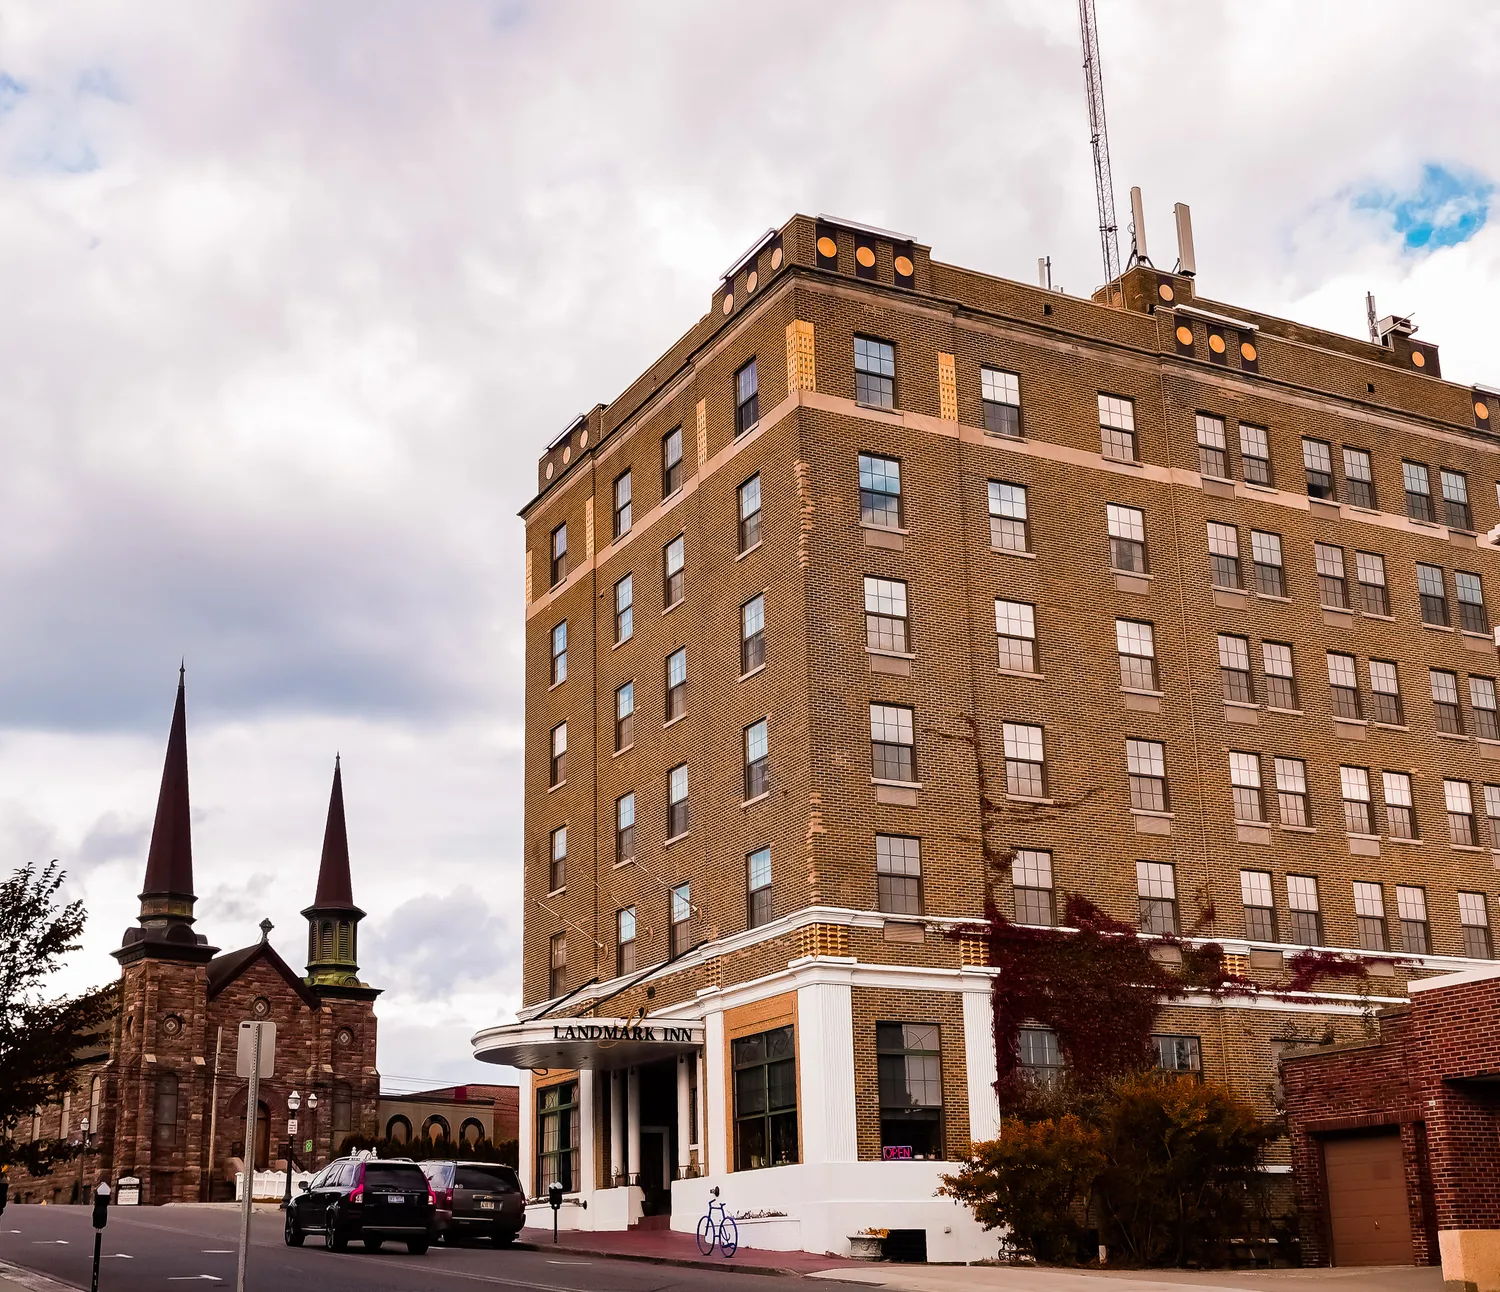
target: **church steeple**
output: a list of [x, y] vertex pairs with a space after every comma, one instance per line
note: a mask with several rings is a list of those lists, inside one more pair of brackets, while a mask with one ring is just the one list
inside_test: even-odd
[[365, 914], [353, 901], [340, 759], [337, 755], [314, 902], [302, 912], [309, 924], [307, 980], [315, 988], [364, 988], [358, 977], [358, 924]]

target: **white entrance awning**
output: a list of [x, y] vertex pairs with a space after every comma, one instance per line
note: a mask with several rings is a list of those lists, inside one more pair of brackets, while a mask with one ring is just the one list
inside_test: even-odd
[[576, 1069], [609, 1070], [639, 1065], [699, 1050], [704, 1044], [704, 1026], [701, 1022], [584, 1018], [550, 1018], [495, 1027], [479, 1031], [471, 1040], [477, 1060], [527, 1069]]

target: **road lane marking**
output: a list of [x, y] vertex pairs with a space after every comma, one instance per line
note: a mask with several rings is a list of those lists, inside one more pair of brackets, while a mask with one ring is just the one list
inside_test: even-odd
[[235, 1254], [238, 1249], [203, 1249], [202, 1254]]
[[224, 1281], [219, 1277], [207, 1273], [191, 1276], [170, 1276], [167, 1281], [198, 1281], [202, 1280], [217, 1281]]
[[32, 1240], [32, 1245], [68, 1245], [68, 1240]]
[[133, 1255], [121, 1253], [108, 1253], [103, 1255], [102, 1259], [134, 1259]]

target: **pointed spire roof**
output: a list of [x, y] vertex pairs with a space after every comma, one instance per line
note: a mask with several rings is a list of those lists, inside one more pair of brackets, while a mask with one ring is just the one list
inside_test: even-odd
[[337, 756], [326, 824], [317, 886], [313, 907], [321, 910], [356, 909], [353, 902], [349, 855], [341, 773], [341, 759]]
[[185, 712], [185, 669], [184, 665], [180, 670], [175, 706], [170, 729], [156, 813], [149, 850], [142, 896], [163, 895], [192, 898], [194, 893]]

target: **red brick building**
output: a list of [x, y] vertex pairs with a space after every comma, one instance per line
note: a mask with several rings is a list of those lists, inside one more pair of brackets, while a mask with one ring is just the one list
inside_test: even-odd
[[73, 1091], [60, 1104], [39, 1110], [16, 1134], [76, 1141], [86, 1133], [91, 1148], [80, 1168], [67, 1165], [48, 1177], [12, 1176], [12, 1194], [20, 1201], [67, 1201], [80, 1181], [139, 1177], [142, 1203], [198, 1201], [232, 1195], [235, 1174], [245, 1159], [247, 1083], [234, 1076], [239, 1023], [253, 1018], [277, 1023], [275, 1076], [261, 1083], [254, 1160], [259, 1169], [285, 1158], [289, 1094], [295, 1089], [303, 1096], [297, 1157], [307, 1167], [329, 1161], [349, 1134], [376, 1134], [379, 1088], [373, 1003], [379, 993], [358, 978], [358, 926], [365, 913], [353, 903], [341, 777], [337, 762], [314, 901], [302, 912], [308, 922], [307, 972], [298, 975], [272, 947], [266, 919], [259, 942], [223, 955], [196, 929], [184, 690], [180, 677], [137, 923], [124, 932], [120, 949], [119, 1007], [107, 1045], [79, 1054]]
[[1500, 968], [1487, 966], [1409, 983], [1410, 1003], [1381, 1013], [1377, 1038], [1288, 1053], [1283, 1060], [1287, 1110], [1301, 1210], [1304, 1260], [1312, 1264], [1443, 1264], [1445, 1286], [1485, 1289], [1500, 1287], [1500, 1176], [1496, 1169], [1500, 1129]]

